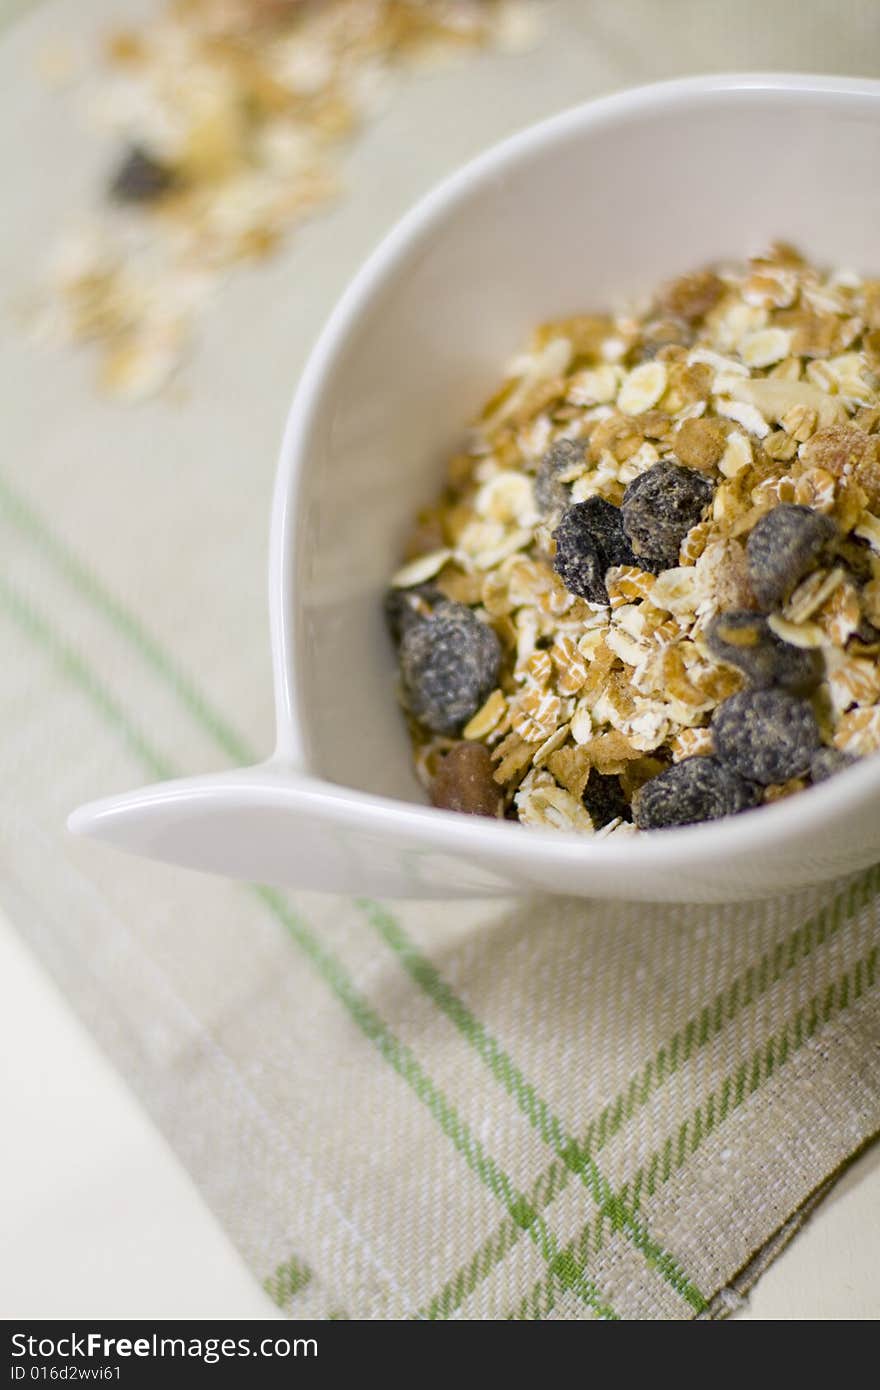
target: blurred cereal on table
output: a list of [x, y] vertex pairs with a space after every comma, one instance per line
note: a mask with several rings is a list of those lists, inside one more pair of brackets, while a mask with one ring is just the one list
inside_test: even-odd
[[[299, 223], [345, 191], [339, 156], [361, 128], [392, 97], [393, 79], [400, 68], [425, 69], [465, 59], [481, 48], [518, 49], [534, 41], [541, 23], [534, 0], [244, 0], [161, 0], [140, 24], [115, 24], [100, 38], [97, 67], [79, 81], [84, 113], [92, 123], [112, 133], [119, 151], [90, 216], [66, 227], [58, 240], [31, 322], [38, 335], [61, 344], [91, 344], [97, 355], [99, 388], [113, 395], [136, 400], [160, 391], [193, 346], [200, 312], [235, 265], [271, 256]], [[49, 86], [73, 83], [77, 77], [77, 50], [59, 39], [39, 52], [39, 73]]]

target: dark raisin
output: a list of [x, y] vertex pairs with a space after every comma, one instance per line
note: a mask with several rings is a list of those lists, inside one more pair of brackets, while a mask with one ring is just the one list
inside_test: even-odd
[[633, 565], [636, 561], [624, 532], [620, 509], [601, 497], [592, 497], [567, 509], [553, 534], [556, 544], [554, 567], [568, 591], [598, 604], [608, 604], [605, 576], [610, 566]]
[[119, 202], [143, 203], [155, 201], [165, 195], [176, 183], [175, 172], [140, 146], [134, 146], [127, 153], [111, 180], [109, 190], [112, 197]]
[[399, 644], [404, 634], [412, 624], [430, 617], [437, 604], [446, 601], [444, 596], [435, 585], [423, 584], [406, 589], [390, 588], [384, 598], [383, 609], [387, 625], [395, 644]]
[[452, 748], [445, 756], [439, 766], [432, 788], [432, 801], [435, 806], [463, 813], [494, 817], [498, 814], [502, 798], [500, 788], [494, 780], [491, 756], [487, 748], [480, 743], [464, 742]]
[[571, 440], [562, 439], [555, 442], [543, 456], [535, 477], [535, 496], [538, 509], [546, 519], [556, 520], [570, 503], [570, 484], [560, 481], [560, 475], [583, 462], [585, 447], [583, 443]]
[[822, 782], [851, 766], [858, 760], [854, 757], [835, 748], [822, 746], [814, 754], [810, 763], [810, 773], [811, 779], [814, 784]]
[[602, 774], [592, 767], [582, 795], [583, 804], [591, 819], [594, 829], [598, 830], [612, 821], [619, 819], [632, 821], [631, 809], [624, 793], [618, 776]]
[[785, 600], [797, 584], [819, 561], [837, 537], [837, 527], [832, 519], [805, 506], [782, 503], [761, 517], [749, 535], [746, 548], [749, 578], [758, 603], [767, 610], [776, 607]]
[[643, 784], [634, 797], [633, 808], [635, 823], [641, 830], [657, 829], [688, 825], [736, 814], [757, 804], [761, 789], [713, 757], [695, 756], [683, 760]]
[[717, 615], [708, 626], [706, 633], [709, 648], [718, 658], [742, 671], [752, 686], [759, 689], [777, 686], [795, 693], [804, 693], [815, 688], [821, 679], [824, 669], [824, 660], [819, 650], [799, 648], [780, 639], [770, 628], [765, 616], [745, 610], [735, 610]]
[[669, 462], [660, 462], [637, 476], [627, 487], [621, 509], [624, 529], [640, 566], [655, 573], [677, 566], [681, 543], [693, 525], [700, 520], [704, 508], [711, 502], [714, 490], [711, 480], [695, 470]]
[[410, 624], [403, 634], [400, 646], [400, 666], [405, 704], [414, 717], [433, 732], [453, 735], [472, 717], [496, 684], [501, 654], [499, 641], [493, 629], [483, 622], [465, 605], [445, 600], [435, 607], [429, 618]]
[[718, 757], [744, 777], [762, 784], [783, 783], [806, 772], [820, 743], [819, 731], [812, 708], [807, 701], [780, 689], [740, 691], [722, 703], [715, 712], [712, 722], [713, 741]]

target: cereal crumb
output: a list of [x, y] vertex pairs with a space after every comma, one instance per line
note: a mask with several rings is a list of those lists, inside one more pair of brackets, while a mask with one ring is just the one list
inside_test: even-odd
[[[162, 390], [192, 349], [197, 323], [232, 269], [277, 253], [291, 232], [340, 194], [339, 153], [381, 108], [397, 72], [423, 67], [429, 54], [455, 59], [485, 48], [510, 49], [533, 43], [542, 23], [539, 6], [501, 0], [324, 0], [318, 4], [283, 0], [166, 0], [140, 28], [108, 33], [99, 54], [108, 70], [98, 70], [88, 108], [94, 122], [129, 142], [108, 177], [109, 196], [76, 235], [76, 255], [70, 256], [65, 232], [41, 286], [32, 330], [61, 344], [92, 346], [102, 389], [123, 400], [139, 400]], [[80, 65], [76, 51], [55, 45], [41, 63], [44, 78], [56, 86], [70, 79]]]

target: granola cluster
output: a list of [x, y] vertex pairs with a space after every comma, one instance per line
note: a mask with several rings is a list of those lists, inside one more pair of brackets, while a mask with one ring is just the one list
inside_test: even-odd
[[[880, 747], [880, 281], [817, 268], [781, 244], [747, 265], [696, 271], [666, 286], [643, 311], [614, 317], [581, 315], [543, 325], [486, 406], [463, 452], [451, 459], [444, 493], [417, 518], [404, 565], [393, 578], [388, 609], [400, 648], [403, 691], [419, 775], [437, 804], [515, 818], [528, 825], [610, 835], [710, 818], [786, 797]], [[459, 764], [467, 770], [467, 796], [453, 774]], [[474, 640], [479, 625], [498, 640]]]

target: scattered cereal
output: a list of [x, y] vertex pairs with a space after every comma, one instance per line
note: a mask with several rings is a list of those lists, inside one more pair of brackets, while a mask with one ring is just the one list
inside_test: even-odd
[[236, 266], [272, 255], [291, 231], [339, 193], [339, 152], [382, 105], [395, 72], [441, 57], [531, 42], [541, 7], [498, 0], [212, 0], [166, 0], [147, 23], [109, 35], [103, 54], [108, 67], [91, 94], [88, 111], [125, 146], [107, 184], [108, 197], [92, 223], [64, 234], [34, 315], [34, 332], [61, 344], [92, 344], [100, 357], [99, 380], [103, 389], [122, 398], [137, 399], [161, 389], [192, 346], [196, 324], [214, 290]]

